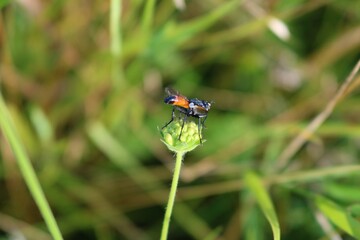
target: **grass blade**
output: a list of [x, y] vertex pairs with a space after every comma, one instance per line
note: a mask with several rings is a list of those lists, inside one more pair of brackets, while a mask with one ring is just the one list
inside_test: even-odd
[[168, 24], [168, 28], [170, 28], [168, 35], [172, 37], [177, 44], [180, 44], [189, 39], [202, 32], [213, 25], [220, 19], [230, 12], [235, 10], [240, 3], [239, 1], [230, 1], [225, 4], [214, 10], [204, 15], [193, 20], [190, 20], [184, 23], [182, 23], [175, 27], [172, 23]]
[[142, 18], [142, 29], [145, 33], [149, 33], [151, 29], [153, 21], [155, 5], [155, 0], [147, 0], [146, 3]]
[[111, 66], [112, 72], [112, 77], [114, 82], [114, 86], [117, 87], [121, 86], [121, 81], [123, 78], [123, 71], [122, 66], [120, 61], [122, 53], [122, 45], [121, 26], [122, 0], [111, 0], [110, 11], [110, 50], [112, 55], [113, 61]]
[[325, 198], [321, 196], [316, 196], [315, 201], [316, 205], [325, 216], [338, 227], [349, 234], [357, 239], [360, 239], [360, 222], [358, 221], [350, 215], [347, 211], [343, 209], [335, 203], [326, 198]]
[[33, 198], [37, 205], [43, 217], [52, 236], [55, 240], [59, 240], [63, 239], [54, 216], [46, 199], [43, 191], [40, 185], [39, 181], [31, 164], [30, 160], [27, 155], [23, 145], [20, 140], [8, 110], [1, 95], [0, 96], [0, 127], [3, 132], [6, 139], [9, 143], [15, 156], [21, 172], [24, 179], [31, 193]]
[[262, 183], [261, 179], [254, 173], [252, 172], [248, 172], [245, 177], [245, 181], [247, 185], [250, 190], [255, 196], [256, 200], [260, 206], [262, 210], [270, 224], [273, 232], [274, 240], [280, 240], [280, 229], [278, 220], [272, 203], [270, 197]]
[[120, 29], [121, 15], [122, 8], [121, 7], [121, 0], [111, 0], [110, 17], [110, 26], [111, 46], [111, 52], [114, 57], [118, 59], [121, 54], [121, 33]]

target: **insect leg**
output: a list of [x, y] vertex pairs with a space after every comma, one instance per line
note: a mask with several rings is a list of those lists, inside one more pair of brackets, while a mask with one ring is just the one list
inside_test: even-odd
[[174, 119], [175, 117], [175, 108], [173, 108], [172, 113], [172, 117], [170, 121], [162, 127], [162, 129], [169, 125]]
[[202, 140], [201, 135], [202, 125], [201, 118], [198, 118], [198, 133], [200, 141], [200, 144], [202, 144]]
[[205, 123], [204, 125], [206, 118], [207, 120], [207, 116], [205, 116], [203, 121], [202, 122], [202, 127], [205, 128], [206, 128]]
[[186, 122], [187, 116], [186, 114], [183, 119], [183, 121], [181, 129], [180, 134], [178, 139], [180, 140], [180, 136], [181, 137], [185, 122]]

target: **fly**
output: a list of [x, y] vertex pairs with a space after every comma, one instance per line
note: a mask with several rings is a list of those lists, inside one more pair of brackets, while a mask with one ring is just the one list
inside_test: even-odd
[[198, 131], [199, 135], [200, 143], [202, 143], [201, 134], [201, 130], [204, 125], [206, 119], [209, 111], [211, 107], [211, 103], [204, 100], [200, 100], [196, 98], [190, 99], [182, 95], [177, 91], [170, 88], [165, 88], [165, 91], [168, 95], [164, 100], [165, 103], [173, 106], [172, 115], [171, 119], [163, 128], [169, 125], [175, 118], [175, 109], [184, 115], [183, 121], [180, 133], [179, 138], [180, 139], [184, 125], [184, 124], [188, 117], [193, 117], [198, 118]]

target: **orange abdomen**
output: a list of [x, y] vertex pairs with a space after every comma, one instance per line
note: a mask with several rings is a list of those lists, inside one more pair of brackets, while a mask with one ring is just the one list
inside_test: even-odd
[[189, 108], [189, 100], [184, 97], [176, 95], [171, 95], [164, 99], [164, 102], [171, 105], [181, 107], [187, 109]]

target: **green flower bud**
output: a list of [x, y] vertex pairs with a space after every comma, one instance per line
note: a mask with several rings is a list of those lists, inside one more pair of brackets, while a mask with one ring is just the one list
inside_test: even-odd
[[191, 151], [201, 144], [197, 124], [193, 122], [185, 122], [182, 132], [181, 131], [183, 120], [175, 120], [160, 131], [162, 136], [162, 140], [169, 149], [174, 152], [180, 152], [185, 153]]
[[180, 138], [180, 141], [183, 142], [187, 142], [187, 134], [182, 134]]
[[173, 139], [171, 135], [172, 134], [167, 133], [164, 135], [164, 139], [167, 144], [172, 145], [173, 143]]

